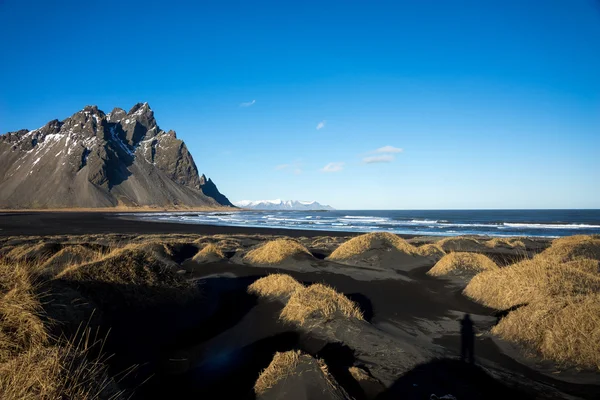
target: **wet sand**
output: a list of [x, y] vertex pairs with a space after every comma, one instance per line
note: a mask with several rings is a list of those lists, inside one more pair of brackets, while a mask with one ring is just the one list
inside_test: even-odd
[[[37, 235], [43, 236], [56, 235], [75, 235], [108, 233], [115, 234], [185, 234], [213, 235], [218, 234], [250, 234], [283, 235], [291, 237], [339, 236], [351, 236], [358, 235], [358, 233], [331, 231], [321, 231], [278, 229], [242, 227], [234, 227], [143, 221], [115, 213], [81, 212], [11, 212], [9, 213], [0, 213], [0, 236]], [[412, 236], [406, 234], [407, 238]]]

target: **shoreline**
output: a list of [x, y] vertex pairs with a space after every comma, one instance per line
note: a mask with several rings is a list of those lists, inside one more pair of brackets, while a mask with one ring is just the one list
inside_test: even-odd
[[[251, 234], [296, 237], [313, 237], [322, 236], [343, 237], [356, 236], [362, 234], [357, 232], [301, 230], [270, 228], [240, 227], [213, 225], [205, 225], [167, 222], [147, 221], [119, 216], [120, 212], [103, 213], [97, 212], [46, 212], [29, 211], [25, 212], [0, 213], [0, 237], [13, 236], [43, 236], [66, 235], [111, 234], [190, 234], [206, 235], [227, 234]], [[398, 235], [404, 238], [411, 238], [422, 235]]]
[[[43, 236], [66, 235], [111, 234], [168, 234], [231, 235], [235, 234], [280, 236], [297, 238], [326, 236], [333, 237], [350, 237], [362, 235], [369, 232], [333, 230], [316, 230], [273, 227], [236, 226], [197, 224], [174, 221], [157, 221], [138, 219], [125, 214], [133, 214], [139, 211], [115, 211], [111, 212], [85, 211], [31, 211], [0, 212], [0, 237], [15, 236]], [[418, 238], [426, 242], [442, 239], [446, 237], [463, 236], [486, 238], [490, 239], [497, 236], [485, 235], [442, 235], [393, 233], [399, 237], [406, 239]], [[550, 241], [553, 237], [547, 237], [520, 235], [514, 235], [501, 238], [525, 238], [542, 241]], [[236, 212], [243, 210], [226, 210]], [[213, 209], [211, 211], [225, 211]]]

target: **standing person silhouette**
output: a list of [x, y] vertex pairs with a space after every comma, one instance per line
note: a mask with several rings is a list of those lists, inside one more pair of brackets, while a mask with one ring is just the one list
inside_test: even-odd
[[473, 322], [471, 319], [469, 314], [465, 314], [464, 318], [460, 321], [461, 327], [461, 361], [466, 362], [467, 360], [470, 364], [474, 364], [474, 337], [475, 335]]

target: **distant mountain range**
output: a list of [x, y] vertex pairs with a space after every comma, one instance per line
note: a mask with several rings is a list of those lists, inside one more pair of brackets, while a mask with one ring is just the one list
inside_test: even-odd
[[111, 113], [106, 114], [95, 106], [88, 106], [63, 121], [53, 120], [42, 127], [31, 131], [25, 129], [0, 135], [0, 208], [62, 208], [132, 206], [154, 206], [171, 208], [207, 206], [233, 206], [226, 197], [220, 193], [214, 183], [203, 175], [199, 175], [196, 165], [184, 142], [178, 139], [174, 131], [165, 132], [157, 125], [153, 112], [147, 103], [138, 103], [128, 112], [116, 107]]
[[323, 205], [315, 201], [308, 201], [286, 200], [276, 199], [278, 200], [255, 200], [257, 201], [244, 200], [233, 203], [237, 206], [243, 208], [259, 210], [287, 210], [298, 211], [307, 210], [305, 211], [314, 210], [336, 210], [332, 207], [327, 205]]

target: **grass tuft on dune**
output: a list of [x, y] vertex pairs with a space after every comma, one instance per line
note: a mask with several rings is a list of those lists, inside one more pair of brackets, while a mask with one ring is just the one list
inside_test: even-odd
[[114, 299], [106, 299], [106, 295], [117, 295], [124, 301], [141, 305], [167, 301], [186, 301], [197, 294], [195, 286], [178, 275], [172, 266], [153, 254], [140, 250], [126, 247], [114, 251], [103, 259], [99, 261], [67, 268], [57, 276], [58, 279], [78, 285], [84, 290], [93, 292], [97, 300], [115, 303]]
[[396, 235], [386, 232], [377, 232], [362, 235], [355, 237], [340, 245], [327, 259], [335, 261], [343, 261], [363, 254], [371, 250], [383, 249], [384, 250], [394, 249], [400, 252], [405, 253], [410, 255], [417, 254], [417, 249], [412, 245], [407, 242]]
[[271, 388], [275, 386], [278, 382], [295, 373], [301, 355], [301, 351], [293, 351], [281, 352], [276, 352], [269, 366], [261, 372], [255, 384], [254, 389], [255, 393], [258, 395], [262, 394]]
[[435, 276], [460, 275], [475, 275], [481, 272], [498, 270], [499, 268], [492, 260], [482, 254], [461, 252], [453, 252], [448, 254], [447, 254], [436, 263], [434, 267], [427, 272], [428, 275]]
[[36, 263], [43, 262], [59, 251], [61, 247], [59, 244], [50, 242], [41, 242], [32, 245], [30, 244], [25, 244], [16, 246], [7, 253], [5, 257], [10, 261], [24, 263], [22, 262]]
[[287, 298], [297, 291], [302, 289], [305, 287], [292, 277], [286, 274], [272, 274], [257, 280], [248, 287], [248, 292], [262, 297], [273, 298]]
[[444, 257], [446, 253], [439, 245], [434, 243], [435, 244], [426, 244], [419, 246], [416, 250], [419, 255], [437, 260], [439, 260]]
[[80, 245], [71, 245], [60, 250], [41, 265], [41, 272], [47, 275], [52, 276], [62, 272], [63, 269], [80, 264], [98, 261], [105, 257], [106, 253], [101, 250], [93, 250], [87, 247]]
[[475, 276], [469, 283], [464, 291], [467, 296], [487, 306], [498, 309], [508, 309], [512, 307], [555, 296], [572, 296], [596, 293], [600, 291], [600, 276], [585, 271], [589, 266], [588, 260], [578, 260], [568, 263], [564, 263], [554, 258], [536, 256], [532, 259], [523, 261], [513, 265], [499, 269], [483, 272]]
[[342, 294], [330, 287], [322, 284], [314, 284], [305, 288], [295, 291], [282, 311], [280, 317], [285, 321], [305, 325], [309, 319], [317, 318], [322, 319], [330, 319], [336, 316], [340, 316], [344, 318], [363, 320], [363, 314], [359, 307], [352, 301]]
[[42, 309], [29, 273], [21, 264], [11, 265], [0, 262], [0, 392], [3, 400], [42, 399], [117, 399], [121, 397], [114, 382], [106, 373], [106, 366], [99, 360], [88, 361], [88, 340], [76, 343], [53, 339], [42, 320]]
[[554, 240], [551, 247], [532, 258], [497, 270], [483, 272], [475, 276], [465, 288], [464, 293], [476, 301], [497, 309], [509, 309], [516, 306], [521, 306], [512, 311], [493, 328], [491, 332], [505, 339], [530, 346], [545, 358], [564, 364], [587, 368], [600, 368], [600, 309], [599, 238], [592, 236], [574, 236]]
[[[320, 387], [319, 393], [322, 391], [323, 398], [340, 399], [348, 398], [331, 375], [325, 362], [319, 359], [316, 359], [309, 355], [298, 350], [291, 350], [286, 352], [276, 352], [269, 366], [261, 372], [255, 384], [254, 389], [255, 394], [260, 397], [274, 387], [280, 382], [293, 378], [310, 380], [310, 384]], [[291, 388], [298, 387], [293, 382]]]
[[484, 242], [485, 246], [493, 249], [497, 248], [501, 248], [518, 249], [525, 250], [526, 246], [524, 242], [517, 238], [493, 238]]
[[312, 255], [305, 246], [295, 240], [287, 239], [277, 239], [275, 240], [269, 241], [252, 250], [245, 255], [244, 260], [254, 264], [265, 264], [269, 265], [278, 264], [293, 258], [301, 256], [307, 256], [312, 257]]
[[226, 258], [221, 248], [216, 245], [212, 243], [209, 243], [200, 250], [192, 259], [194, 261], [200, 263], [205, 263], [216, 262], [222, 260]]
[[555, 239], [550, 247], [540, 254], [539, 256], [555, 258], [564, 262], [580, 259], [587, 259], [600, 260], [600, 237], [593, 235], [576, 235]]
[[600, 369], [600, 294], [596, 293], [585, 296], [541, 298], [508, 314], [492, 329], [493, 333], [505, 339], [524, 344], [536, 349], [543, 357], [563, 364], [595, 369]]
[[435, 243], [442, 248], [445, 252], [460, 251], [468, 251], [472, 252], [485, 250], [485, 246], [478, 240], [472, 238], [461, 236], [454, 237], [450, 237], [444, 238]]

